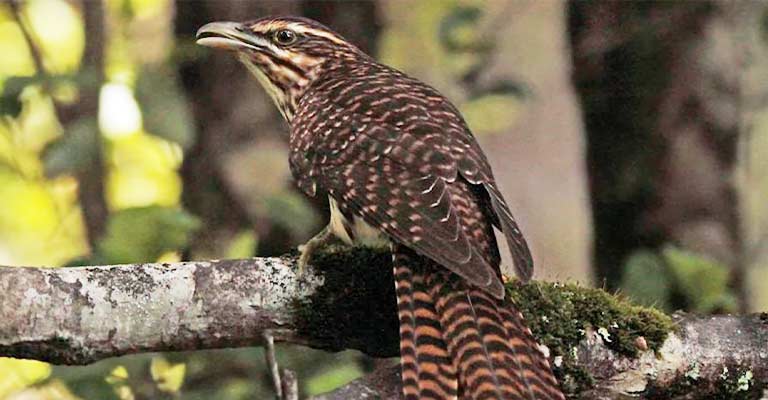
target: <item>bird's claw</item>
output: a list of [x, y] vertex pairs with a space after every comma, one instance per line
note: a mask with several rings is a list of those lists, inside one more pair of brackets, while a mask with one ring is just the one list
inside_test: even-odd
[[305, 270], [306, 267], [311, 259], [312, 247], [307, 244], [302, 245], [298, 246], [298, 251], [300, 252], [300, 256], [297, 264], [298, 268], [297, 275], [301, 276]]
[[304, 244], [297, 247], [300, 254], [297, 265], [298, 269], [297, 273], [300, 277], [306, 269], [307, 266], [311, 260], [313, 253], [320, 248], [327, 244], [331, 236], [330, 228], [326, 227], [311, 239]]

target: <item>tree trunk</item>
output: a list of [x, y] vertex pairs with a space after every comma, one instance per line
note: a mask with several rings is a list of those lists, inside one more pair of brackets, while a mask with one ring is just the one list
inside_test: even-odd
[[[97, 137], [91, 139], [95, 144], [90, 160], [91, 168], [86, 168], [78, 172], [78, 199], [81, 207], [87, 234], [88, 242], [92, 252], [104, 233], [108, 216], [108, 211], [104, 189], [104, 182], [105, 178], [102, 151], [102, 141], [98, 126], [93, 126], [90, 132]], [[99, 97], [101, 85], [104, 80], [104, 60], [105, 26], [104, 6], [102, 1], [94, 1], [82, 6], [86, 37], [82, 69], [94, 75], [94, 82], [90, 85], [84, 85], [81, 89], [78, 111], [79, 117], [88, 116], [97, 116], [99, 111]], [[73, 120], [72, 116], [67, 117], [61, 116], [63, 125]], [[92, 124], [96, 124], [95, 117]]]
[[[91, 148], [85, 149], [87, 153], [79, 155], [85, 159], [84, 166], [74, 171], [78, 182], [78, 198], [83, 217], [87, 241], [92, 252], [105, 230], [108, 212], [104, 189], [104, 170], [101, 137], [96, 117], [99, 111], [99, 98], [101, 86], [104, 80], [104, 61], [105, 19], [103, 2], [99, 0], [88, 4], [80, 4], [86, 35], [80, 75], [89, 76], [88, 83], [80, 85], [78, 101], [71, 104], [55, 102], [54, 106], [59, 123], [67, 130], [77, 123], [87, 124], [88, 141], [93, 144]], [[43, 77], [47, 76], [40, 48], [33, 33], [29, 31], [28, 21], [23, 18], [21, 9], [22, 1], [13, 0], [8, 2], [14, 17], [19, 26], [30, 51], [38, 76]]]
[[623, 264], [631, 253], [641, 247], [655, 248], [671, 243], [729, 266], [742, 308], [746, 308], [747, 297], [743, 289], [742, 244], [739, 197], [734, 179], [737, 163], [737, 148], [743, 129], [741, 116], [744, 101], [741, 78], [749, 46], [739, 42], [749, 27], [756, 25], [759, 5], [754, 2], [629, 3], [612, 2], [573, 2], [570, 7], [575, 81], [582, 99], [588, 132], [588, 152], [596, 230], [596, 258], [599, 276], [607, 278], [609, 287], [615, 287], [621, 275]]

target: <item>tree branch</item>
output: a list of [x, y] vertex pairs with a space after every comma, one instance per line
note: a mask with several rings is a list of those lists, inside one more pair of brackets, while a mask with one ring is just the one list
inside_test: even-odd
[[[60, 364], [86, 364], [100, 359], [139, 352], [187, 350], [260, 345], [266, 331], [277, 340], [330, 350], [357, 349], [379, 358], [398, 355], [397, 325], [388, 254], [359, 250], [322, 253], [301, 277], [297, 276], [294, 257], [52, 269], [0, 267], [0, 356], [37, 359]], [[568, 393], [593, 398], [616, 398], [619, 393], [638, 394], [652, 398], [710, 394], [743, 395], [758, 393], [768, 380], [768, 315], [706, 317], [676, 316], [677, 328], [667, 336], [671, 323], [667, 317], [644, 308], [631, 306], [602, 291], [547, 283], [524, 285], [509, 284], [512, 296], [526, 313], [534, 332], [548, 348], [558, 377]], [[317, 399], [366, 398], [366, 393], [384, 398], [397, 398], [397, 367], [385, 368]]]
[[[391, 295], [390, 284], [383, 291], [373, 287], [375, 281], [360, 282], [360, 277], [349, 276], [347, 282], [323, 283], [338, 278], [347, 268], [322, 275], [310, 267], [298, 278], [293, 258], [259, 258], [248, 260], [209, 261], [160, 264], [64, 268], [59, 269], [0, 267], [0, 351], [0, 356], [31, 358], [58, 364], [87, 364], [105, 358], [141, 352], [189, 350], [259, 345], [266, 330], [278, 341], [297, 343], [327, 350], [358, 349], [374, 355], [389, 356], [397, 354], [395, 307], [379, 306], [390, 302], [384, 300], [365, 307], [363, 302]], [[336, 315], [335, 306], [347, 301], [363, 308], [348, 315]], [[381, 263], [380, 255], [372, 254], [371, 259]], [[372, 329], [377, 330], [378, 335], [365, 335]]]
[[[730, 399], [768, 399], [768, 317], [764, 314], [744, 317], [721, 316], [717, 317], [684, 316], [678, 319], [680, 330], [668, 338], [658, 353], [646, 352], [637, 358], [621, 356], [607, 347], [601, 336], [595, 332], [577, 345], [578, 363], [594, 383], [566, 391], [569, 397], [598, 400], [611, 399], [697, 399], [709, 398]], [[386, 400], [399, 398], [399, 392], [392, 388], [398, 388], [400, 383], [399, 366], [390, 366], [358, 379], [330, 393], [313, 397], [309, 400], [379, 399]], [[555, 368], [561, 384], [563, 380], [562, 370]]]

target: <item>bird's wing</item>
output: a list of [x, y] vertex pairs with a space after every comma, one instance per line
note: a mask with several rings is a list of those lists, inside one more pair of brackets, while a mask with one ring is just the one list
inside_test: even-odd
[[[460, 220], [459, 205], [449, 187], [458, 178], [457, 165], [447, 155], [447, 149], [439, 131], [420, 131], [415, 134], [381, 122], [368, 121], [355, 113], [336, 113], [334, 120], [345, 122], [326, 137], [313, 137], [313, 147], [293, 152], [291, 164], [301, 187], [311, 192], [318, 184], [336, 199], [342, 212], [362, 217], [368, 224], [383, 231], [394, 240], [437, 262], [476, 285], [494, 290], [496, 294], [503, 295], [501, 284], [497, 276], [496, 265], [491, 265], [490, 258], [465, 230], [473, 222]], [[310, 128], [315, 135], [322, 135], [323, 129]]]
[[448, 187], [458, 179], [464, 179], [478, 188], [472, 201], [488, 204], [486, 216], [504, 232], [510, 246], [519, 277], [527, 281], [533, 269], [530, 252], [502, 196], [496, 187], [489, 164], [455, 108], [444, 108], [444, 118], [433, 118], [416, 112], [393, 119], [407, 122], [399, 126], [388, 121], [374, 120], [362, 113], [334, 107], [328, 110], [328, 118], [321, 112], [312, 118], [319, 126], [307, 126], [305, 132], [296, 132], [291, 135], [314, 134], [313, 148], [300, 149], [292, 154], [291, 165], [302, 189], [313, 196], [318, 183], [352, 214], [360, 216], [371, 225], [382, 230], [395, 240], [436, 261], [479, 286], [501, 285], [497, 277], [497, 262], [473, 240], [472, 233], [463, 231], [461, 227], [473, 225], [476, 221], [461, 221], [456, 212], [457, 202]]
[[[447, 142], [445, 146], [448, 156], [455, 165], [459, 174], [473, 184], [482, 186], [484, 192], [481, 198], [483, 202], [488, 201], [490, 208], [486, 214], [497, 228], [503, 232], [512, 256], [516, 273], [520, 280], [529, 281], [533, 274], [533, 260], [529, 248], [521, 231], [496, 183], [489, 163], [478, 143], [471, 133], [465, 122], [456, 108], [441, 96], [441, 100], [438, 108], [442, 110], [443, 122], [446, 130], [451, 131], [443, 135]], [[431, 87], [426, 90], [432, 91]]]
[[361, 217], [370, 225], [383, 231], [393, 240], [408, 247], [440, 264], [478, 286], [503, 296], [503, 289], [493, 266], [489, 262], [480, 247], [464, 229], [471, 221], [461, 221], [460, 204], [451, 192], [451, 181], [435, 175], [419, 173], [400, 164], [387, 157], [377, 157], [369, 153], [361, 156], [358, 162], [341, 165], [324, 165], [321, 183], [337, 201], [343, 212]]

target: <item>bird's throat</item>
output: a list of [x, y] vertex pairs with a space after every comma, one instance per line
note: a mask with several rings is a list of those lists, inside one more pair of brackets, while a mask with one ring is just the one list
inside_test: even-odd
[[249, 55], [245, 54], [241, 54], [238, 58], [257, 79], [273, 101], [285, 120], [290, 123], [294, 115], [296, 100], [294, 99], [295, 95], [290, 91], [294, 89], [290, 87], [284, 88], [279, 87], [263, 70], [261, 66], [257, 65]]

